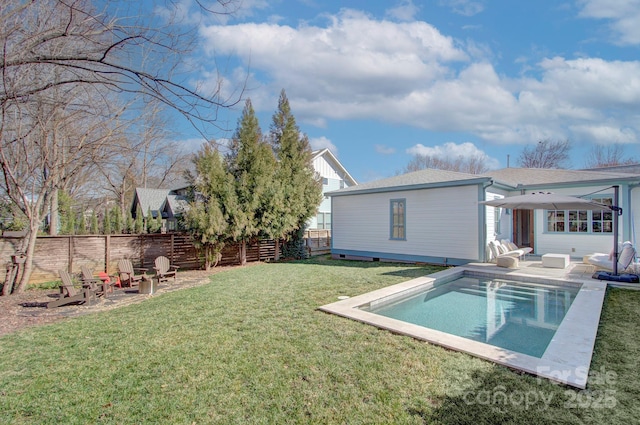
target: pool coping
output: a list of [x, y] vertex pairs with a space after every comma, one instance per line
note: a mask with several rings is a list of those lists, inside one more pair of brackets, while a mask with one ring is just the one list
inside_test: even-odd
[[[464, 352], [499, 364], [581, 389], [586, 388], [590, 365], [607, 284], [597, 280], [569, 277], [544, 277], [523, 273], [501, 273], [497, 271], [485, 272], [472, 267], [460, 266], [393, 285], [319, 307], [321, 311], [334, 314], [375, 326], [379, 328], [425, 341], [456, 351]], [[569, 284], [580, 284], [581, 288], [542, 357], [535, 357], [405, 322], [375, 314], [361, 309], [359, 307], [382, 299], [408, 296], [432, 286], [439, 281], [448, 280], [461, 276], [493, 277], [537, 283], [558, 285]]]

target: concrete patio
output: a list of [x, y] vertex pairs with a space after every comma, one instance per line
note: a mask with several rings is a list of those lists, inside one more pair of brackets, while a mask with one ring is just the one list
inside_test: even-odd
[[[467, 268], [476, 269], [483, 271], [508, 275], [512, 274], [523, 275], [527, 275], [538, 278], [564, 279], [579, 280], [591, 280], [596, 270], [595, 266], [583, 263], [580, 259], [571, 259], [569, 266], [563, 269], [555, 268], [543, 267], [541, 257], [534, 255], [527, 255], [526, 260], [520, 261], [518, 269], [510, 269], [502, 267], [498, 267], [495, 263], [470, 263], [464, 266]], [[640, 290], [640, 284], [636, 283], [607, 282], [609, 286], [631, 289]]]

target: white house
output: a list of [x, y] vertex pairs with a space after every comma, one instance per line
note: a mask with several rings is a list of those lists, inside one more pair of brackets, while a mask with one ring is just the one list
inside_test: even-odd
[[640, 174], [606, 171], [560, 170], [507, 168], [477, 175], [430, 169], [410, 173], [335, 191], [330, 193], [333, 214], [332, 227], [332, 257], [337, 258], [422, 262], [455, 265], [487, 260], [487, 242], [496, 239], [510, 239], [520, 246], [531, 246], [536, 254], [565, 253], [577, 258], [595, 252], [610, 252], [613, 242], [612, 212], [573, 211], [509, 210], [481, 205], [480, 201], [538, 191], [547, 191], [565, 195], [586, 197], [607, 203], [613, 201], [614, 185], [619, 186], [619, 205], [624, 210], [619, 222], [619, 240], [635, 240], [635, 228], [640, 229]]
[[[323, 195], [328, 192], [358, 185], [355, 180], [333, 154], [329, 149], [323, 149], [312, 153], [312, 164], [315, 171], [321, 176], [323, 183]], [[331, 202], [328, 196], [325, 195], [324, 199], [318, 208], [317, 215], [310, 220], [308, 227], [310, 229], [331, 229], [332, 220], [331, 209]]]

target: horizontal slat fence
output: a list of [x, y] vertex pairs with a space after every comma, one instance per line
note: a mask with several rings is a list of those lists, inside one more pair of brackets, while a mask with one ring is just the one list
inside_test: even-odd
[[[31, 284], [59, 280], [58, 271], [62, 269], [78, 274], [83, 266], [87, 266], [95, 272], [104, 271], [113, 274], [117, 272], [117, 263], [119, 259], [130, 259], [135, 267], [152, 268], [156, 257], [163, 255], [167, 257], [172, 264], [179, 266], [181, 270], [202, 268], [203, 264], [190, 236], [186, 234], [171, 233], [167, 234], [67, 236], [39, 236], [36, 244], [33, 264], [34, 268], [31, 278]], [[263, 240], [247, 245], [247, 262], [274, 260], [275, 242], [271, 240]], [[11, 256], [16, 254], [21, 239], [14, 237], [0, 237], [0, 260], [11, 264]], [[238, 244], [227, 244], [223, 250], [220, 265], [236, 265], [240, 263]], [[3, 267], [0, 282], [4, 281], [7, 268]]]

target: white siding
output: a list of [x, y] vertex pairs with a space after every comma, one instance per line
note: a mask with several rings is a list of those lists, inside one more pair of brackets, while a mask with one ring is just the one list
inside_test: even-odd
[[[586, 233], [546, 233], [546, 216], [544, 210], [534, 210], [535, 233], [534, 238], [535, 248], [535, 252], [539, 254], [551, 253], [568, 254], [573, 257], [579, 258], [595, 252], [609, 253], [613, 246], [613, 234], [609, 233], [598, 234]], [[554, 187], [553, 192], [558, 194], [570, 196], [579, 196], [607, 188], [603, 186], [601, 187], [588, 187], [563, 189]], [[619, 223], [619, 241], [623, 242], [623, 237], [624, 219], [620, 216]], [[613, 195], [613, 189], [609, 189], [593, 196], [600, 196]]]
[[320, 156], [313, 161], [313, 166], [315, 170], [319, 173], [321, 177], [332, 179], [336, 179], [338, 180], [342, 178], [336, 171], [332, 165], [323, 157], [325, 156]]
[[[343, 196], [333, 197], [333, 249], [385, 253], [393, 253], [417, 256], [479, 260], [478, 200], [478, 186], [469, 186]], [[406, 241], [390, 240], [390, 199], [406, 199]]]
[[[493, 240], [511, 239], [513, 223], [512, 222], [512, 215], [506, 212], [510, 211], [504, 208], [499, 208], [500, 212], [500, 219], [499, 228], [495, 228], [495, 220], [494, 216], [496, 207], [486, 206], [486, 217], [487, 239], [486, 243]], [[492, 192], [486, 192], [486, 200], [491, 200], [503, 198], [509, 194], [503, 191], [502, 193]]]
[[[323, 194], [344, 188], [349, 187], [348, 181], [345, 181], [339, 171], [335, 169], [336, 165], [333, 160], [327, 161], [326, 157], [323, 155], [313, 159], [313, 166], [315, 170], [323, 179]], [[325, 196], [317, 210], [320, 213], [324, 213], [323, 216], [331, 213], [331, 199]], [[318, 219], [317, 215], [308, 221], [307, 227], [311, 229], [318, 229]]]

